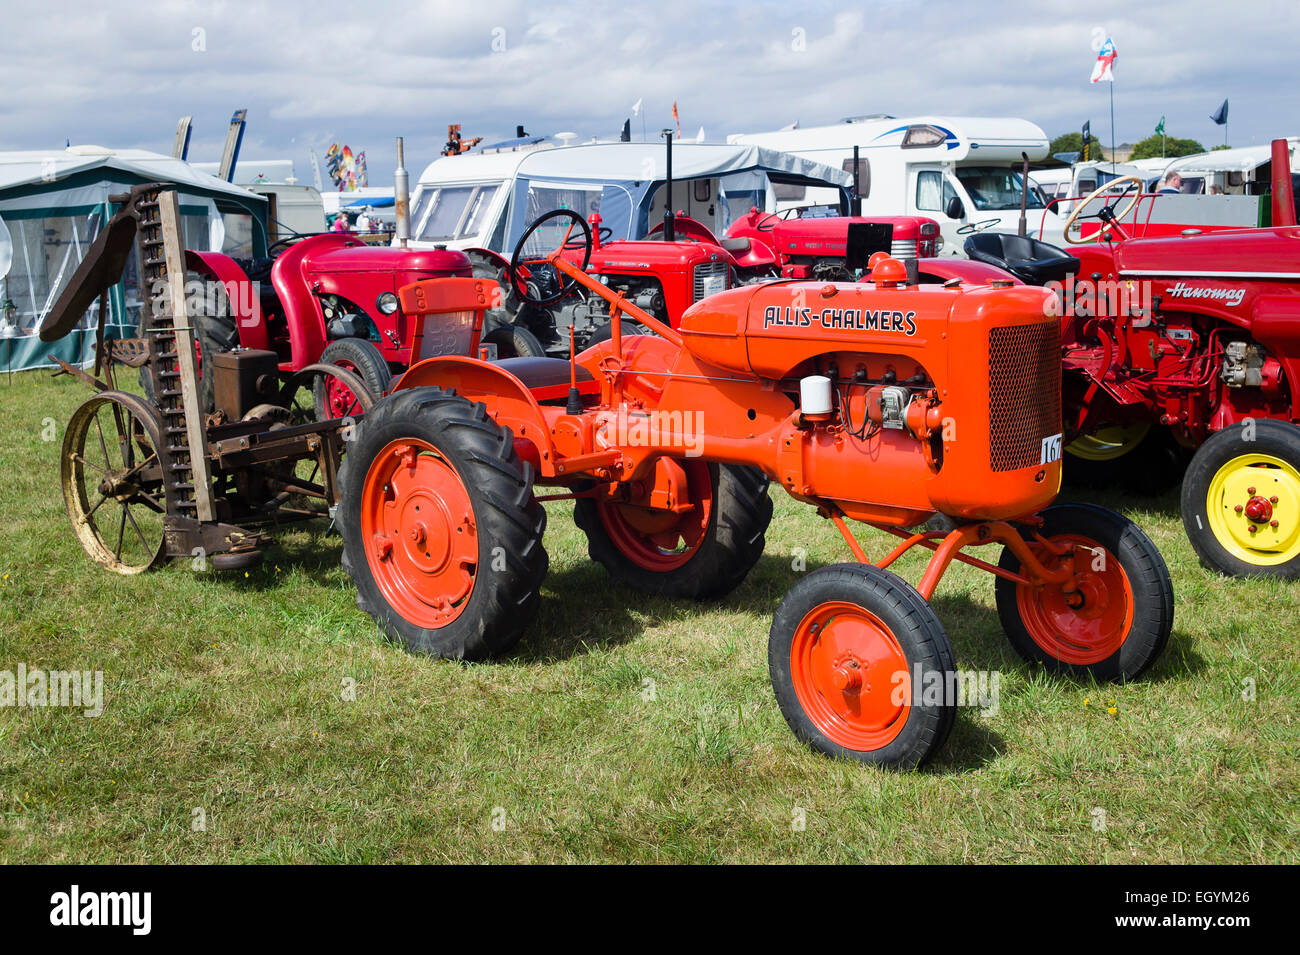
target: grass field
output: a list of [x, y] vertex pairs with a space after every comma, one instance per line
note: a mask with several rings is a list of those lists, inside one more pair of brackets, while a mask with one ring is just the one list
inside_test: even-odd
[[[184, 561], [135, 579], [102, 573], [81, 553], [64, 515], [57, 477], [58, 442], [42, 439], [47, 417], [59, 432], [86, 390], [72, 381], [27, 374], [0, 384], [0, 668], [103, 670], [106, 709], [98, 719], [62, 708], [0, 708], [0, 862], [594, 862], [1291, 862], [1300, 861], [1299, 587], [1263, 581], [1227, 581], [1202, 570], [1183, 537], [1174, 493], [1156, 500], [1092, 494], [1141, 523], [1162, 550], [1174, 576], [1176, 627], [1164, 657], [1143, 682], [1121, 687], [1082, 685], [1022, 664], [1000, 633], [990, 577], [958, 565], [934, 600], [963, 668], [1000, 671], [1000, 707], [994, 716], [964, 709], [940, 759], [919, 774], [897, 775], [827, 760], [803, 748], [786, 728], [769, 688], [765, 645], [772, 612], [794, 579], [793, 556], [805, 552], [808, 569], [847, 558], [833, 527], [779, 492], [764, 558], [746, 582], [724, 601], [702, 605], [648, 598], [614, 585], [588, 555], [566, 504], [550, 504], [550, 571], [539, 616], [512, 657], [466, 666], [413, 657], [378, 636], [339, 566], [339, 540], [316, 530], [288, 533], [264, 565], [245, 576], [195, 572]], [[920, 563], [910, 559], [900, 571], [915, 582]]]

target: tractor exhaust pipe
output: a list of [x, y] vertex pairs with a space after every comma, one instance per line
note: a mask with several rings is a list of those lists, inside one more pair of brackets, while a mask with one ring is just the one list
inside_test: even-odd
[[1027, 234], [1027, 198], [1029, 186], [1029, 163], [1027, 152], [1022, 152], [1022, 192], [1020, 204], [1020, 213], [1018, 223], [1018, 235], [1024, 238]]
[[395, 173], [394, 207], [395, 217], [395, 236], [400, 247], [404, 248], [408, 246], [410, 236], [409, 175], [404, 166], [404, 142], [402, 137], [396, 137], [396, 153], [397, 161]]
[[660, 133], [666, 140], [666, 209], [664, 217], [664, 240], [668, 242], [675, 241], [675, 219], [672, 204], [673, 175], [672, 168], [672, 151], [673, 133], [671, 129], [665, 129]]
[[860, 187], [860, 147], [856, 143], [853, 148], [853, 172], [852, 195], [849, 212], [851, 216], [860, 217], [862, 205]]
[[1271, 212], [1271, 222], [1273, 226], [1293, 226], [1297, 224], [1288, 144], [1286, 139], [1274, 139], [1271, 144], [1272, 207]]

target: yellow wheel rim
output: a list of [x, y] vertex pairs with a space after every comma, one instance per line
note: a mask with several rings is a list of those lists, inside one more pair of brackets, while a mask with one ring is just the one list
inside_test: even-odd
[[1211, 531], [1224, 549], [1240, 560], [1260, 566], [1274, 566], [1286, 563], [1300, 555], [1300, 473], [1292, 463], [1268, 454], [1250, 453], [1229, 460], [1214, 474], [1207, 496], [1207, 514]]
[[1120, 457], [1136, 448], [1148, 434], [1152, 426], [1150, 422], [1136, 422], [1138, 423], [1105, 425], [1093, 433], [1079, 436], [1067, 446], [1066, 450], [1073, 456], [1090, 461], [1109, 461]]

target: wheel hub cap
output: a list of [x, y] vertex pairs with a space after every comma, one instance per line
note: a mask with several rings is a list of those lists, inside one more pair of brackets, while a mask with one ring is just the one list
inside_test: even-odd
[[1259, 566], [1270, 566], [1285, 563], [1300, 554], [1300, 474], [1293, 465], [1273, 455], [1252, 453], [1229, 460], [1216, 472], [1210, 483], [1206, 503], [1206, 511], [1212, 533], [1223, 548], [1238, 559]]

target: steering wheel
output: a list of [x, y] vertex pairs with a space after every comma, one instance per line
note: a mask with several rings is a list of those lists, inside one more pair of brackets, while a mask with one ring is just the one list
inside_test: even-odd
[[602, 245], [611, 239], [613, 233], [611, 227], [602, 226], [597, 230], [597, 234]]
[[[1115, 223], [1102, 218], [1108, 209], [1114, 220], [1120, 220], [1130, 213], [1141, 199], [1144, 187], [1143, 181], [1136, 176], [1127, 175], [1115, 179], [1100, 186], [1079, 202], [1064, 224], [1064, 237], [1067, 244], [1082, 245], [1107, 239]], [[1118, 183], [1128, 183], [1136, 186], [1137, 190], [1132, 199], [1122, 212], [1115, 214], [1113, 208], [1114, 203], [1108, 202], [1099, 213], [1081, 216], [1083, 209], [1094, 200], [1105, 193], [1112, 191]], [[1103, 226], [1098, 232], [1086, 238], [1077, 239], [1071, 238], [1071, 230], [1076, 221], [1081, 218], [1092, 219], [1103, 219]], [[1121, 201], [1130, 192], [1127, 184], [1124, 189], [1114, 200]]]
[[981, 232], [999, 224], [1000, 220], [996, 218], [994, 218], [974, 223], [968, 223], [960, 227], [956, 230], [957, 234], [966, 235]]
[[[552, 265], [554, 259], [560, 257], [565, 249], [583, 248], [582, 260], [578, 267], [584, 271], [589, 263], [593, 245], [590, 227], [583, 218], [571, 210], [559, 209], [540, 216], [524, 231], [515, 247], [506, 275], [507, 284], [519, 295], [522, 301], [533, 306], [544, 307], [558, 302], [570, 293], [578, 282], [572, 278], [559, 282], [557, 291], [550, 295], [532, 295], [526, 279], [530, 271], [529, 266]], [[533, 234], [551, 219], [566, 219], [571, 222], [554, 251], [545, 254], [525, 253], [525, 248]], [[575, 226], [581, 230], [581, 238], [573, 236]]]
[[754, 227], [758, 231], [768, 232], [773, 231], [778, 221], [783, 221], [788, 218], [795, 209], [787, 209], [769, 213], [758, 220]]

